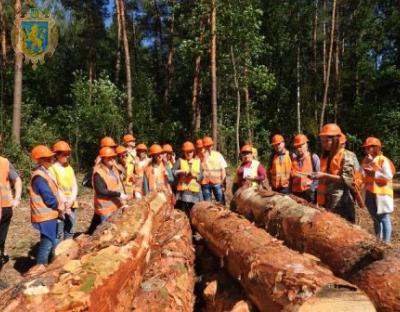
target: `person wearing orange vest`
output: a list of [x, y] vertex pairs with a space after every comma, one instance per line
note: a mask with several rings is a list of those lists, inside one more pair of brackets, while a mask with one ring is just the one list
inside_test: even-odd
[[392, 180], [395, 173], [395, 168], [391, 160], [384, 156], [381, 151], [382, 147], [381, 141], [377, 138], [373, 137], [368, 137], [364, 142], [363, 147], [366, 155], [362, 162], [362, 166], [364, 175], [365, 203], [373, 220], [375, 233], [379, 239], [383, 240], [386, 244], [390, 243], [392, 229], [390, 215], [394, 210], [393, 189], [393, 184]]
[[53, 151], [56, 157], [56, 161], [49, 169], [49, 171], [56, 180], [59, 188], [60, 207], [64, 212], [59, 219], [57, 228], [58, 234], [57, 240], [73, 238], [74, 232], [74, 227], [76, 219], [76, 211], [78, 207], [77, 199], [78, 189], [75, 173], [69, 162], [69, 158], [71, 153], [71, 149], [68, 143], [64, 141], [58, 141], [53, 146]]
[[284, 139], [282, 135], [277, 134], [272, 137], [272, 145], [275, 151], [271, 159], [269, 168], [267, 172], [268, 176], [268, 179], [273, 191], [279, 192], [285, 194], [290, 194], [290, 176], [292, 164], [289, 152], [286, 148]]
[[136, 146], [136, 148], [137, 156], [135, 160], [134, 173], [135, 180], [134, 181], [134, 194], [136, 199], [139, 199], [143, 197], [143, 182], [144, 170], [145, 168], [148, 164], [150, 160], [147, 156], [147, 147], [145, 144], [141, 143]]
[[253, 159], [254, 156], [252, 147], [250, 144], [246, 144], [241, 147], [240, 154], [242, 161], [241, 165], [237, 168], [232, 188], [232, 193], [234, 193], [248, 181], [250, 182], [252, 186], [256, 187], [264, 181], [266, 177], [266, 173], [265, 169], [262, 165], [258, 160]]
[[189, 213], [194, 204], [202, 200], [202, 192], [200, 182], [203, 178], [203, 173], [200, 159], [194, 157], [194, 152], [195, 148], [192, 142], [186, 140], [182, 146], [183, 157], [179, 158], [175, 164], [173, 170], [173, 174], [178, 181], [177, 186], [177, 193], [176, 197], [177, 201], [176, 207], [189, 215]]
[[134, 174], [134, 164], [130, 162], [128, 162], [128, 154], [127, 149], [123, 146], [120, 145], [116, 147], [115, 151], [117, 155], [117, 162], [116, 166], [118, 170], [120, 179], [123, 182], [124, 190], [128, 197], [128, 199], [133, 199], [133, 192], [134, 184], [133, 186]]
[[[0, 156], [0, 190], [1, 194], [0, 199], [1, 199], [0, 210], [0, 271], [4, 264], [8, 262], [9, 258], [5, 253], [5, 244], [8, 232], [9, 227], [12, 217], [13, 213], [13, 209], [19, 206], [21, 198], [22, 188], [22, 182], [18, 174], [13, 166], [8, 159]], [[14, 197], [12, 191], [12, 186], [14, 186], [15, 192]]]
[[356, 172], [360, 170], [360, 166], [357, 159], [353, 153], [343, 148], [340, 143], [340, 139], [342, 132], [339, 126], [333, 123], [325, 124], [320, 132], [320, 136], [322, 151], [320, 171], [312, 175], [313, 179], [318, 179], [317, 198], [317, 204], [324, 207], [328, 210], [338, 214], [350, 222], [355, 223], [355, 200], [352, 193], [353, 184], [356, 183]]
[[201, 139], [197, 139], [195, 143], [195, 158], [200, 159], [200, 161], [203, 161], [204, 157], [204, 151], [203, 140]]
[[293, 143], [295, 151], [292, 156], [291, 179], [291, 192], [295, 195], [313, 203], [315, 202], [315, 195], [318, 182], [319, 181], [313, 180], [310, 177], [313, 172], [317, 172], [320, 171], [320, 162], [319, 157], [315, 154], [311, 154], [309, 150], [308, 145], [309, 139], [303, 134], [299, 134], [295, 136]]
[[94, 200], [94, 214], [88, 233], [92, 234], [99, 224], [101, 224], [114, 214], [117, 210], [123, 206], [123, 201], [127, 200], [128, 196], [123, 191], [123, 185], [116, 168], [115, 161], [116, 154], [114, 149], [110, 147], [104, 147], [100, 149], [99, 156], [101, 159], [101, 163], [94, 168], [93, 176]]
[[157, 144], [153, 144], [149, 149], [149, 155], [151, 156], [151, 160], [149, 164], [145, 167], [144, 171], [143, 182], [143, 193], [146, 194], [153, 191], [162, 190], [172, 193], [170, 185], [174, 180], [172, 174], [171, 169], [165, 166], [162, 159], [162, 155], [164, 152], [163, 148]]
[[203, 175], [203, 179], [201, 182], [203, 198], [206, 201], [212, 201], [212, 194], [213, 192], [216, 201], [223, 204], [225, 203], [224, 193], [225, 191], [226, 176], [226, 172], [227, 164], [223, 156], [218, 152], [213, 149], [214, 142], [211, 137], [203, 137], [204, 154], [204, 158], [202, 162]]
[[49, 170], [50, 166], [52, 165], [54, 153], [46, 146], [42, 145], [38, 145], [32, 149], [31, 155], [33, 160], [37, 163], [38, 167], [32, 172], [29, 188], [29, 192], [32, 224], [40, 233], [40, 242], [36, 261], [40, 268], [48, 263], [53, 251], [57, 244], [57, 220], [59, 215], [63, 213], [62, 206], [62, 202], [59, 196], [59, 189], [56, 181]]

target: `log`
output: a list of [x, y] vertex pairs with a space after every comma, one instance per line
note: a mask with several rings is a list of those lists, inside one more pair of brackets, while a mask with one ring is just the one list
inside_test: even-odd
[[195, 298], [194, 293], [195, 278], [194, 269], [194, 251], [192, 243], [192, 233], [189, 221], [185, 213], [176, 210], [172, 213], [170, 218], [166, 220], [155, 237], [155, 242], [151, 253], [150, 264], [146, 270], [144, 278], [140, 288], [133, 302], [133, 311], [140, 312], [158, 312], [162, 311], [169, 312], [177, 311], [186, 312], [193, 311]]
[[229, 273], [238, 280], [253, 303], [262, 311], [274, 312], [279, 311], [311, 311], [315, 312], [340, 311], [375, 311], [374, 306], [365, 294], [355, 286], [333, 275], [331, 271], [319, 265], [317, 258], [307, 254], [301, 254], [288, 248], [280, 241], [274, 238], [263, 230], [258, 228], [245, 219], [219, 205], [206, 202], [199, 202], [193, 207], [191, 212], [192, 224], [203, 237], [211, 251], [223, 261]]
[[75, 240], [76, 244], [72, 244], [72, 252], [68, 251], [68, 255], [61, 251], [53, 263], [48, 266], [47, 271], [37, 276], [27, 278], [14, 287], [8, 289], [0, 295], [0, 311], [8, 311], [119, 311], [129, 311], [135, 294], [140, 285], [145, 267], [149, 259], [152, 235], [172, 209], [169, 198], [163, 193], [153, 193], [118, 214], [109, 221], [98, 228], [92, 237], [84, 235]]
[[396, 312], [400, 311], [400, 250], [396, 250], [388, 253], [383, 260], [377, 261], [371, 264], [353, 275], [350, 280], [364, 290], [374, 303], [378, 311], [383, 312]]
[[241, 188], [236, 192], [231, 204], [231, 208], [263, 228], [272, 235], [284, 241], [287, 246], [300, 252], [307, 252], [317, 257], [337, 275], [345, 278], [358, 270], [375, 261], [383, 258], [384, 246], [372, 235], [358, 226], [351, 224], [339, 216], [324, 209], [312, 205], [303, 200], [268, 191], [251, 188]]

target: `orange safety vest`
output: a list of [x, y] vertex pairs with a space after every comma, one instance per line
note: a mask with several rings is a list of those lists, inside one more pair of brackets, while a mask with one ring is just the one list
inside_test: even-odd
[[38, 194], [34, 192], [33, 188], [32, 183], [35, 177], [39, 176], [45, 179], [49, 187], [52, 192], [56, 197], [60, 204], [59, 191], [58, 187], [56, 183], [49, 175], [49, 174], [42, 170], [36, 169], [32, 174], [29, 189], [30, 202], [31, 214], [31, 222], [42, 222], [57, 219], [59, 214], [57, 210], [47, 207], [42, 197]]
[[200, 183], [204, 185], [207, 184], [215, 184], [213, 185], [222, 184], [223, 182], [223, 169], [220, 162], [221, 156], [219, 152], [215, 151], [211, 151], [211, 153], [207, 158], [202, 161], [203, 173], [203, 179]]
[[[119, 209], [122, 205], [120, 199], [116, 197], [104, 197], [96, 193], [96, 189], [94, 188], [95, 192], [94, 197], [94, 202], [95, 214], [100, 215], [108, 215]], [[112, 170], [115, 176], [113, 176], [109, 173], [109, 169], [102, 164], [99, 164], [95, 169], [93, 173], [93, 178], [96, 173], [100, 175], [100, 176], [106, 184], [108, 191], [122, 192], [122, 185], [116, 168], [114, 166]]]
[[[311, 153], [309, 153], [303, 157], [302, 161], [302, 165], [300, 168], [298, 156], [292, 159], [292, 166], [291, 170], [292, 178], [292, 185], [291, 183], [292, 192], [300, 193], [309, 190], [313, 180], [309, 178], [306, 174], [313, 172], [312, 157]], [[298, 173], [302, 173], [305, 175], [295, 175]]]
[[270, 170], [271, 184], [274, 188], [287, 187], [289, 186], [289, 182], [292, 164], [290, 156], [287, 150], [282, 157], [276, 153], [273, 157]]
[[190, 164], [188, 160], [182, 159], [180, 159], [180, 167], [179, 169], [187, 172], [191, 172], [193, 174], [191, 175], [182, 175], [184, 174], [179, 175], [178, 185], [177, 186], [177, 190], [182, 192], [187, 191], [198, 193], [200, 192], [201, 188], [200, 184], [197, 181], [193, 176], [198, 176], [200, 173], [201, 167], [200, 160], [198, 159], [192, 159]]
[[163, 163], [159, 164], [158, 168], [155, 168], [151, 162], [150, 164], [145, 167], [144, 173], [147, 179], [148, 183], [149, 192], [159, 190], [167, 190], [169, 189], [169, 185], [167, 177], [167, 173]]
[[144, 166], [141, 165], [139, 160], [135, 163], [135, 167], [134, 170], [135, 176], [134, 191], [137, 192], [141, 193], [143, 196], [143, 182], [144, 170], [146, 165]]
[[1, 207], [11, 207], [13, 203], [13, 197], [12, 193], [11, 186], [9, 179], [10, 164], [7, 158], [0, 157], [0, 180], [1, 200]]
[[[380, 178], [375, 178], [374, 174], [372, 175], [366, 174], [364, 177], [365, 189], [375, 194], [380, 195], [387, 195], [393, 197], [393, 181]], [[366, 167], [368, 165], [372, 165], [374, 171], [378, 171], [382, 169], [385, 161], [388, 161], [393, 175], [395, 174], [395, 168], [391, 160], [381, 154], [377, 156], [371, 161], [366, 157], [362, 160], [362, 167]]]
[[[328, 167], [328, 157], [324, 158], [321, 158], [320, 171], [322, 172], [329, 173], [335, 175], [340, 175], [340, 173], [342, 169], [342, 161], [345, 153], [345, 149], [341, 149], [331, 160], [329, 168]], [[318, 184], [317, 193], [317, 203], [322, 206], [326, 205], [326, 201], [327, 187], [328, 187], [326, 179], [320, 179]]]

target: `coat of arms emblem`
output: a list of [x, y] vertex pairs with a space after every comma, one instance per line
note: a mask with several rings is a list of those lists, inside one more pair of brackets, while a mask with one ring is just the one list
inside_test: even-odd
[[21, 19], [15, 21], [12, 33], [12, 38], [14, 50], [17, 52], [22, 52], [25, 57], [25, 63], [33, 62], [33, 69], [37, 69], [37, 63], [43, 64], [45, 55], [47, 54], [51, 56], [53, 54], [58, 43], [58, 31], [54, 19], [49, 15], [44, 14], [39, 8], [33, 8]]

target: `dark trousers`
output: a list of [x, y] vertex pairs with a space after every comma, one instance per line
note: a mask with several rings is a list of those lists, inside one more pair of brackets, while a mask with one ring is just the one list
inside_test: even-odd
[[293, 192], [293, 195], [304, 199], [311, 203], [315, 203], [315, 191], [313, 191], [309, 189], [303, 192]]
[[10, 223], [12, 218], [13, 212], [12, 207], [3, 207], [2, 210], [2, 215], [0, 223], [0, 256], [4, 255], [5, 244], [7, 236]]
[[194, 205], [194, 203], [178, 200], [176, 204], [176, 208], [184, 212], [189, 218], [190, 220], [190, 211], [191, 209]]
[[272, 187], [272, 189], [273, 191], [278, 192], [284, 194], [290, 194], [290, 188], [288, 187], [282, 187], [276, 188]]

